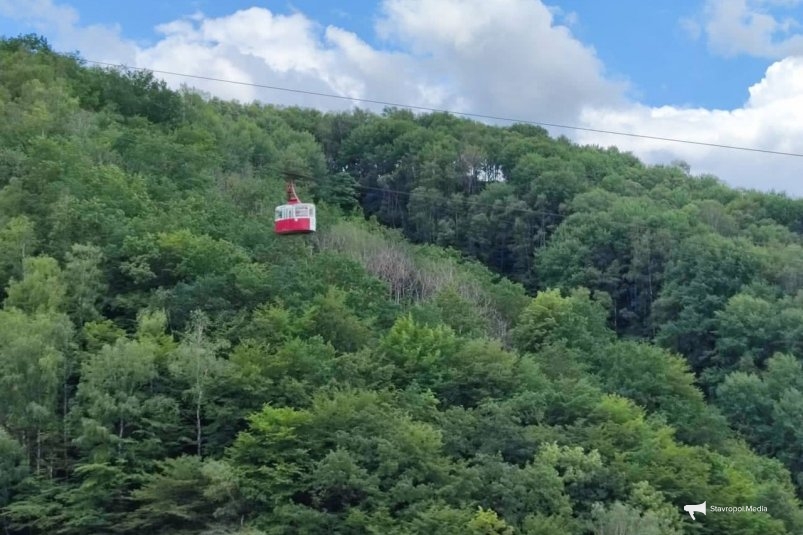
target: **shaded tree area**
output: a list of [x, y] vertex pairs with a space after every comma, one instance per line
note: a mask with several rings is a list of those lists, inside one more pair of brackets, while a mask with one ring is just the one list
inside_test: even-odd
[[[0, 528], [4, 534], [288, 533], [621, 534], [726, 533], [789, 534], [803, 532], [800, 449], [803, 248], [800, 243], [801, 203], [780, 196], [733, 191], [710, 177], [691, 177], [680, 167], [649, 167], [614, 149], [579, 147], [533, 126], [491, 127], [441, 114], [417, 115], [402, 111], [337, 113], [226, 102], [168, 88], [150, 75], [88, 68], [77, 57], [55, 54], [39, 36], [0, 40]], [[283, 168], [314, 177], [298, 184], [299, 194], [318, 203], [318, 234], [280, 238], [272, 232], [273, 207], [283, 201]], [[768, 514], [711, 514], [694, 524], [681, 506], [706, 500], [717, 505], [765, 505]]]

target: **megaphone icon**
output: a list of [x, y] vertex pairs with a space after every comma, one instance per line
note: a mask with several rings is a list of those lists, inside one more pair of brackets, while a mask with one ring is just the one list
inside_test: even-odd
[[688, 512], [693, 520], [696, 520], [694, 513], [696, 512], [700, 512], [705, 515], [707, 515], [706, 510], [706, 502], [695, 505], [685, 505], [683, 510]]

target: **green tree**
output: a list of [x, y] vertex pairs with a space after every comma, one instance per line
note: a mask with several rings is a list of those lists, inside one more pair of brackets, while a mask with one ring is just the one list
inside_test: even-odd
[[588, 290], [581, 289], [575, 291], [568, 297], [562, 297], [559, 291], [553, 290], [539, 293], [523, 313], [513, 334], [514, 340], [518, 348], [523, 351], [536, 352], [550, 344], [557, 343], [564, 343], [569, 347], [588, 352], [611, 341], [613, 334], [607, 327], [605, 311], [598, 302], [591, 299]]
[[184, 393], [193, 406], [194, 417], [196, 456], [201, 457], [203, 453], [203, 436], [204, 408], [210, 401], [210, 391], [214, 383], [220, 380], [225, 372], [226, 361], [218, 357], [217, 352], [225, 345], [208, 339], [206, 332], [210, 320], [197, 310], [193, 315], [186, 336], [176, 349], [169, 363], [170, 372], [186, 386]]
[[55, 259], [48, 257], [28, 257], [23, 262], [23, 276], [21, 280], [12, 280], [7, 289], [6, 307], [14, 307], [29, 313], [50, 312], [62, 311], [65, 305], [67, 289], [62, 272]]
[[174, 435], [178, 417], [178, 404], [171, 398], [159, 393], [155, 388], [159, 373], [157, 362], [161, 350], [152, 340], [133, 340], [119, 337], [113, 345], [105, 345], [96, 353], [91, 355], [83, 364], [73, 414], [77, 427], [76, 441], [86, 458], [96, 463], [118, 461], [133, 466], [147, 465], [154, 459], [168, 452], [171, 445], [167, 439]]
[[755, 276], [759, 264], [753, 248], [743, 240], [731, 240], [711, 234], [693, 236], [682, 243], [667, 268], [665, 287], [655, 305], [655, 319], [661, 326], [657, 338], [662, 345], [689, 358], [694, 370], [698, 371], [708, 363], [716, 343], [716, 313], [724, 308], [728, 300]]
[[605, 507], [601, 506], [595, 507], [593, 514], [593, 534], [599, 535], [670, 535], [683, 533], [681, 531], [667, 528], [655, 514], [650, 511], [643, 513], [631, 506], [615, 501], [612, 505]]
[[[782, 195], [736, 191], [712, 175], [693, 176], [683, 163], [651, 167], [614, 148], [580, 147], [533, 125], [491, 126], [445, 114], [394, 109], [332, 113], [221, 100], [192, 89], [171, 90], [152, 73], [90, 68], [76, 55], [57, 54], [42, 37], [0, 39], [0, 524], [7, 535], [168, 532], [217, 534], [350, 533], [509, 533], [586, 535], [595, 532], [803, 533], [801, 442], [803, 326], [803, 201]], [[318, 205], [319, 231], [310, 236], [275, 236], [272, 208], [284, 200], [282, 171], [290, 169], [314, 178], [297, 186]], [[712, 515], [694, 523], [677, 508], [705, 497], [713, 504], [767, 504], [769, 515]]]
[[61, 388], [66, 380], [64, 373], [73, 329], [66, 317], [52, 312], [29, 315], [15, 308], [0, 310], [0, 406], [0, 425], [23, 447], [35, 472], [39, 473], [56, 468], [58, 445], [62, 445], [63, 436], [59, 416]]
[[102, 268], [103, 257], [100, 249], [96, 246], [75, 244], [67, 254], [64, 272], [64, 279], [67, 286], [67, 294], [68, 308], [77, 325], [82, 325], [89, 321], [94, 321], [101, 318], [100, 309], [102, 305], [102, 300], [108, 288]]
[[122, 529], [137, 532], [169, 529], [171, 533], [228, 532], [227, 526], [232, 526], [240, 520], [237, 516], [239, 495], [235, 476], [230, 466], [221, 461], [203, 461], [197, 456], [181, 456], [159, 462], [157, 471], [148, 474], [140, 488], [131, 493], [131, 497], [138, 507], [123, 523]]
[[449, 327], [441, 326], [433, 328], [418, 324], [413, 321], [412, 316], [408, 315], [398, 319], [394, 325], [380, 343], [380, 351], [382, 356], [395, 366], [394, 377], [396, 384], [402, 387], [414, 382], [424, 387], [432, 387], [441, 383], [445, 365], [460, 345], [460, 341]]
[[372, 337], [370, 327], [360, 320], [349, 308], [346, 303], [347, 293], [335, 287], [330, 287], [326, 294], [315, 299], [301, 321], [306, 324], [304, 330], [311, 336], [319, 335], [336, 349], [343, 352], [352, 352], [356, 351], [368, 343]]
[[[0, 508], [4, 508], [11, 500], [13, 488], [28, 474], [28, 465], [23, 447], [2, 427], [0, 427]], [[6, 519], [2, 519], [2, 524], [7, 531]]]
[[10, 278], [14, 278], [18, 280], [22, 278], [23, 266], [24, 259], [35, 254], [37, 241], [32, 221], [24, 215], [9, 219], [0, 230], [0, 285], [5, 287]]

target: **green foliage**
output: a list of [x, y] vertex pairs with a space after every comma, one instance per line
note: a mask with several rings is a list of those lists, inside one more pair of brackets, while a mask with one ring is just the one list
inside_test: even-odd
[[612, 344], [598, 353], [593, 368], [600, 378], [605, 390], [630, 398], [649, 411], [664, 415], [669, 423], [678, 431], [678, 435], [687, 442], [719, 445], [728, 434], [727, 423], [717, 411], [706, 405], [702, 393], [695, 385], [695, 379], [685, 360], [649, 344], [626, 341]]
[[48, 467], [52, 468], [55, 461], [52, 456], [59, 441], [59, 392], [64, 380], [72, 331], [69, 320], [61, 314], [43, 312], [29, 315], [16, 308], [0, 310], [0, 387], [3, 393], [3, 401], [0, 405], [0, 426], [23, 447], [31, 466], [38, 472], [43, 471]]
[[41, 313], [61, 311], [64, 307], [67, 290], [63, 278], [63, 274], [55, 259], [48, 257], [30, 257], [23, 260], [23, 276], [21, 280], [13, 280], [9, 283], [5, 307], [14, 307], [29, 313]]
[[372, 392], [346, 391], [316, 397], [310, 409], [302, 411], [268, 407], [251, 418], [251, 430], [239, 436], [231, 451], [232, 461], [243, 468], [242, 492], [254, 510], [269, 524], [269, 519], [280, 512], [270, 513], [280, 504], [289, 502], [301, 507], [340, 515], [348, 508], [363, 505], [370, 511], [379, 493], [384, 491], [388, 508], [403, 507], [404, 502], [416, 495], [432, 495], [432, 485], [444, 482], [446, 471], [437, 454], [440, 447], [440, 433], [430, 426], [414, 421], [389, 405], [380, 395]]
[[451, 358], [458, 349], [459, 341], [452, 330], [446, 326], [430, 327], [415, 323], [411, 316], [407, 315], [398, 319], [391, 329], [381, 342], [380, 349], [381, 353], [396, 369], [395, 383], [403, 388], [413, 382], [425, 387], [431, 387], [441, 382], [441, 375], [445, 361]]
[[[747, 372], [755, 372], [765, 367], [769, 358], [777, 352], [798, 353], [803, 347], [803, 330], [799, 321], [803, 318], [803, 308], [798, 300], [787, 298], [777, 299], [773, 296], [761, 297], [742, 292], [731, 298], [720, 312], [716, 314], [718, 325], [716, 345], [716, 370], [720, 377], [729, 371], [736, 370]], [[713, 372], [709, 372], [709, 377], [715, 378]]]
[[601, 506], [595, 507], [593, 515], [593, 534], [598, 535], [607, 535], [611, 534], [622, 535], [673, 535], [683, 533], [675, 529], [668, 529], [653, 512], [642, 513], [633, 507], [619, 502], [615, 502], [607, 508]]
[[204, 461], [194, 456], [181, 456], [159, 463], [158, 470], [149, 474], [138, 489], [131, 494], [138, 507], [126, 520], [123, 529], [139, 532], [168, 530], [172, 533], [197, 533], [205, 528], [236, 519], [240, 500], [231, 467], [222, 461]]
[[788, 354], [779, 353], [770, 358], [766, 370], [757, 374], [734, 372], [727, 376], [717, 390], [717, 402], [732, 424], [757, 451], [777, 458], [789, 467], [797, 484], [803, 483], [803, 465], [800, 461], [801, 449], [801, 437], [800, 426], [796, 423], [803, 414], [803, 369], [798, 359]]
[[515, 355], [503, 349], [498, 342], [486, 340], [472, 340], [453, 352], [446, 354], [440, 366], [443, 370], [439, 384], [435, 389], [438, 398], [445, 405], [458, 405], [466, 407], [474, 406], [486, 399], [502, 399], [519, 390], [524, 386], [532, 386], [527, 381], [537, 382], [537, 370], [529, 368], [526, 361], [522, 361]]
[[21, 445], [2, 427], [0, 427], [0, 506], [4, 507], [10, 502], [12, 490], [27, 474], [27, 464], [25, 461], [25, 453]]
[[358, 182], [354, 177], [344, 171], [331, 176], [327, 179], [321, 180], [315, 192], [317, 199], [341, 208], [347, 211], [352, 210], [358, 206], [358, 194], [357, 190]]
[[196, 312], [192, 316], [187, 335], [172, 355], [168, 363], [169, 372], [186, 388], [182, 392], [194, 408], [196, 454], [201, 457], [204, 451], [203, 436], [205, 408], [210, 402], [210, 391], [215, 382], [224, 377], [227, 361], [218, 358], [217, 352], [227, 344], [208, 340], [205, 332], [208, 327], [209, 320], [202, 313]]
[[103, 256], [99, 247], [75, 244], [66, 255], [66, 264], [64, 272], [64, 279], [67, 285], [67, 294], [68, 308], [77, 325], [82, 325], [87, 322], [97, 320], [101, 318], [100, 310], [103, 297], [106, 292], [107, 286], [102, 268]]
[[36, 237], [32, 221], [24, 216], [19, 216], [8, 220], [0, 230], [0, 283], [5, 287], [10, 278], [20, 279], [22, 276], [24, 258], [36, 252]]
[[327, 293], [314, 301], [302, 320], [306, 325], [305, 332], [311, 336], [320, 336], [337, 350], [345, 352], [352, 352], [356, 351], [368, 343], [371, 337], [371, 329], [350, 310], [346, 304], [347, 294], [335, 287], [331, 287]]
[[704, 366], [715, 346], [715, 314], [726, 306], [727, 301], [754, 278], [758, 268], [758, 261], [752, 246], [743, 240], [734, 241], [711, 234], [701, 234], [692, 237], [682, 243], [667, 269], [666, 284], [661, 296], [655, 303], [655, 314], [664, 324], [658, 334], [658, 339], [664, 346], [688, 356], [697, 371]]
[[[75, 416], [80, 425], [80, 433], [76, 439], [79, 445], [92, 453], [92, 458], [101, 461], [123, 458], [132, 463], [140, 462], [136, 451], [139, 446], [160, 449], [162, 439], [159, 426], [170, 424], [171, 400], [152, 395], [152, 384], [158, 375], [156, 360], [157, 354], [153, 344], [119, 338], [113, 346], [106, 346], [84, 363], [81, 372], [82, 380], [76, 394], [78, 403]], [[158, 425], [151, 425], [151, 420]]]
[[583, 352], [590, 352], [597, 346], [610, 341], [612, 334], [607, 328], [604, 311], [597, 302], [591, 300], [587, 290], [577, 290], [568, 297], [562, 297], [556, 289], [538, 294], [522, 315], [513, 334], [517, 346], [521, 351], [536, 352], [548, 345], [560, 343]]
[[[803, 202], [780, 195], [735, 191], [711, 176], [693, 177], [684, 163], [650, 167], [615, 149], [579, 147], [532, 126], [493, 127], [444, 114], [388, 109], [381, 116], [360, 110], [338, 113], [221, 101], [190, 90], [172, 91], [151, 73], [86, 68], [77, 57], [56, 54], [42, 37], [0, 39], [0, 441], [0, 531], [8, 535], [108, 533], [127, 534], [431, 533], [581, 535], [592, 533], [802, 533], [803, 356]], [[282, 170], [309, 175], [298, 181], [298, 192], [316, 203], [319, 229], [312, 237], [273, 234], [273, 208], [284, 200]], [[766, 504], [769, 514], [712, 514], [692, 524], [681, 506], [705, 500], [717, 505]]]

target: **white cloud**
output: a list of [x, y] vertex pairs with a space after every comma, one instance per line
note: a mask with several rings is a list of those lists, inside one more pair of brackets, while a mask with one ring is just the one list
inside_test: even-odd
[[[618, 109], [587, 109], [581, 118], [586, 126], [618, 131], [639, 133], [669, 138], [696, 141], [707, 143], [803, 154], [803, 57], [790, 57], [775, 63], [768, 68], [764, 78], [749, 89], [750, 97], [743, 107], [732, 110], [712, 110], [669, 107], [652, 108], [636, 105]], [[578, 136], [581, 142], [616, 145], [623, 149], [632, 151], [651, 163], [667, 162], [673, 157], [682, 159], [691, 165], [693, 172], [714, 174], [737, 187], [784, 190], [796, 195], [803, 195], [803, 174], [800, 170], [803, 158], [716, 148], [698, 145], [671, 143], [647, 139], [616, 137], [585, 133]]]
[[619, 101], [627, 88], [625, 84], [612, 82], [604, 77], [604, 67], [593, 50], [573, 38], [568, 28], [555, 24], [550, 10], [542, 2], [526, 0], [387, 0], [383, 4], [384, 17], [377, 26], [381, 36], [398, 42], [418, 57], [427, 66], [430, 78], [439, 73], [466, 98], [473, 111], [511, 117], [537, 117], [546, 122], [574, 121], [582, 105], [597, 105]]
[[770, 59], [779, 59], [792, 55], [803, 54], [803, 33], [794, 31], [801, 29], [801, 21], [789, 16], [781, 17], [781, 11], [800, 5], [803, 0], [707, 0], [700, 25], [707, 38], [709, 47], [713, 52], [729, 57], [745, 54]]
[[0, 0], [0, 15], [15, 20], [32, 23], [40, 28], [51, 30], [54, 26], [60, 30], [70, 29], [78, 22], [79, 18], [77, 11], [70, 6], [53, 4], [50, 0], [29, 0], [23, 3], [15, 0]]
[[[176, 20], [158, 27], [163, 37], [155, 46], [137, 52], [137, 65], [168, 71], [233, 79], [260, 84], [294, 87], [351, 97], [514, 117], [523, 110], [550, 122], [574, 120], [582, 104], [600, 104], [618, 100], [626, 86], [605, 80], [602, 66], [593, 51], [572, 38], [567, 28], [554, 24], [552, 14], [542, 3], [530, 0], [500, 0], [493, 2], [474, 0], [386, 0], [377, 29], [384, 38], [402, 43], [405, 52], [391, 52], [372, 47], [355, 34], [334, 26], [323, 28], [302, 14], [279, 15], [263, 8], [249, 8], [224, 17]], [[342, 109], [349, 103], [330, 99], [272, 92], [247, 87], [192, 81], [194, 85], [224, 97], [245, 100], [260, 98], [278, 102]]]
[[65, 51], [79, 50], [85, 54], [92, 53], [97, 61], [119, 62], [132, 63], [136, 49], [134, 43], [122, 38], [120, 26], [111, 27], [100, 25], [79, 26], [79, 14], [74, 8], [63, 4], [56, 4], [51, 0], [0, 0], [0, 16], [8, 18], [29, 26], [49, 38], [55, 36], [53, 41], [60, 43]]
[[[61, 50], [79, 50], [84, 58], [246, 83], [238, 84], [164, 76], [171, 85], [189, 84], [223, 98], [335, 109], [350, 107], [351, 101], [251, 87], [248, 83], [297, 88], [307, 91], [428, 107], [721, 144], [764, 148], [778, 151], [803, 152], [803, 59], [788, 58], [771, 65], [763, 79], [750, 88], [747, 103], [735, 111], [642, 106], [627, 99], [628, 84], [611, 79], [593, 50], [574, 38], [569, 28], [555, 21], [556, 12], [538, 0], [383, 0], [377, 25], [378, 34], [391, 48], [376, 48], [351, 32], [335, 26], [323, 27], [300, 12], [282, 16], [263, 8], [251, 8], [220, 17], [209, 17], [199, 13], [158, 26], [159, 40], [145, 47], [123, 38], [120, 27], [82, 26], [75, 10], [50, 0], [15, 1], [0, 0], [0, 14], [34, 26]], [[781, 189], [803, 196], [800, 159], [617, 136], [552, 129], [584, 143], [619, 146], [652, 163], [665, 163], [680, 157], [691, 165], [693, 172], [711, 172], [736, 186]], [[784, 22], [758, 17], [744, 19], [743, 12], [753, 6], [744, 0], [731, 0], [729, 10], [713, 12], [719, 21], [736, 20], [743, 26], [697, 26], [710, 37], [744, 30], [740, 43], [757, 49], [782, 46], [771, 39]], [[762, 0], [762, 5], [794, 6], [803, 0]], [[784, 46], [790, 47], [796, 41], [787, 39]], [[725, 5], [711, 0], [712, 7]]]
[[[333, 26], [323, 28], [302, 14], [277, 15], [266, 9], [255, 7], [218, 18], [200, 17], [171, 22], [156, 28], [164, 37], [152, 47], [138, 50], [137, 66], [167, 71], [280, 87], [298, 88], [311, 92], [335, 94], [345, 97], [400, 102], [413, 102], [419, 105], [435, 107], [452, 105], [457, 101], [421, 77], [415, 61], [408, 56], [374, 49], [353, 33]], [[225, 98], [233, 98], [243, 101], [258, 99], [278, 104], [302, 105], [330, 109], [341, 109], [351, 106], [353, 102], [317, 96], [274, 91], [247, 86], [169, 77], [175, 85], [184, 82]]]

